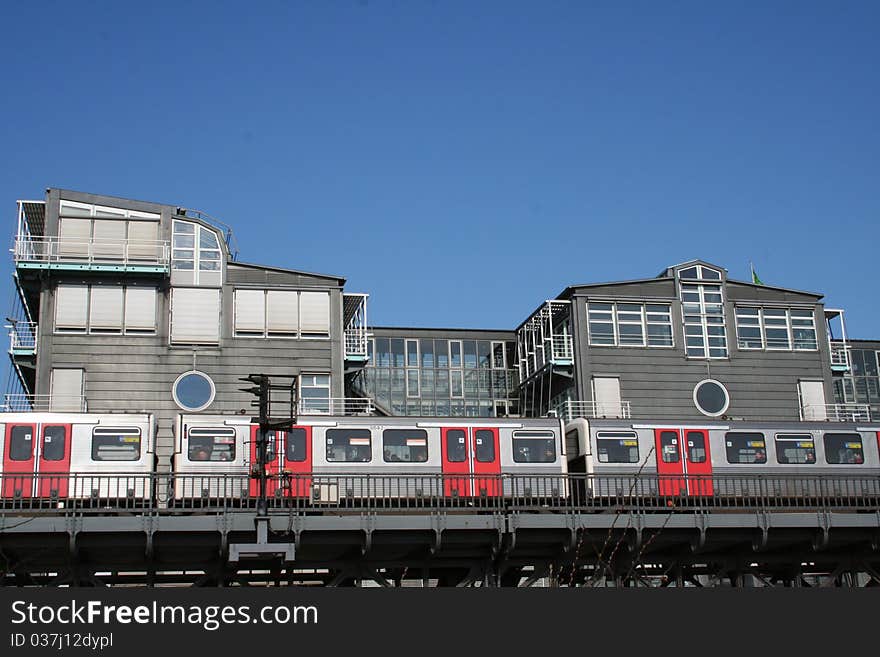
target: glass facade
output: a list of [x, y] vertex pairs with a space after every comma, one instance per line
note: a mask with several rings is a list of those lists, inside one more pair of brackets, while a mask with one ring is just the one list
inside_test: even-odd
[[842, 377], [835, 377], [833, 386], [836, 403], [870, 404], [872, 417], [880, 416], [880, 359], [880, 352], [875, 348], [865, 348], [853, 347], [849, 352], [851, 371]]
[[514, 342], [499, 340], [448, 339], [405, 337], [374, 337], [368, 344], [369, 365], [361, 372], [357, 386], [379, 405], [394, 415], [421, 416], [501, 417], [520, 413], [516, 393], [517, 377], [513, 365]]

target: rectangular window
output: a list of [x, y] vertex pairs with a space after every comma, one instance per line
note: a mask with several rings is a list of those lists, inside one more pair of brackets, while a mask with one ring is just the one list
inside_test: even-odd
[[775, 438], [777, 461], [781, 464], [816, 464], [815, 443], [812, 434], [777, 434]]
[[300, 292], [300, 329], [302, 337], [328, 337], [330, 332], [330, 294], [325, 292]]
[[124, 326], [126, 334], [154, 334], [157, 329], [157, 289], [149, 287], [126, 287], [125, 292]]
[[477, 366], [477, 345], [475, 340], [462, 340], [464, 355], [464, 368], [469, 369], [475, 369]]
[[236, 447], [235, 443], [236, 437], [235, 429], [228, 427], [222, 428], [191, 428], [188, 433], [188, 461], [204, 462], [231, 461], [235, 460]]
[[450, 353], [450, 367], [454, 368], [458, 368], [462, 367], [462, 341], [449, 341]]
[[817, 347], [816, 328], [812, 309], [802, 309], [772, 308], [736, 306], [737, 341], [740, 349], [758, 349], [794, 351], [815, 351]]
[[735, 464], [762, 464], [767, 462], [765, 437], [762, 433], [742, 432], [728, 432], [725, 436], [727, 459], [728, 463]]
[[141, 432], [139, 428], [121, 428], [97, 427], [93, 429], [91, 456], [93, 461], [136, 461], [140, 459], [141, 447]]
[[266, 329], [266, 292], [262, 290], [235, 289], [234, 294], [234, 332], [237, 337], [264, 337]]
[[369, 429], [327, 429], [326, 434], [326, 450], [327, 460], [331, 462], [368, 462], [372, 460], [371, 445], [371, 433]]
[[426, 462], [428, 458], [427, 431], [420, 429], [388, 429], [383, 431], [383, 458], [385, 462]]
[[294, 428], [287, 431], [285, 445], [285, 460], [288, 462], [305, 462], [307, 458], [307, 431], [303, 428]]
[[406, 347], [406, 365], [409, 367], [419, 367], [419, 341], [416, 339], [405, 339]]
[[83, 392], [84, 370], [77, 368], [59, 368], [51, 370], [50, 389], [50, 411], [82, 412], [83, 403]]
[[483, 429], [477, 429], [474, 434], [475, 440], [475, 460], [482, 463], [491, 463], [495, 461], [495, 448], [494, 431]]
[[420, 394], [419, 389], [419, 369], [409, 369], [406, 372], [407, 377], [406, 379], [407, 397], [419, 397]]
[[33, 439], [34, 429], [30, 426], [14, 426], [11, 430], [10, 434], [9, 457], [10, 461], [28, 461], [34, 456], [34, 444]]
[[461, 370], [450, 370], [450, 387], [451, 397], [463, 397], [463, 379]]
[[122, 287], [90, 286], [89, 318], [89, 333], [106, 333], [117, 334], [122, 333], [123, 323], [124, 294]]
[[720, 285], [698, 284], [690, 284], [680, 283], [680, 293], [685, 333], [685, 348], [687, 357], [700, 358], [728, 358], [726, 335], [722, 289]]
[[556, 459], [556, 443], [554, 433], [547, 431], [514, 431], [512, 443], [514, 461], [521, 463], [553, 463]]
[[864, 463], [864, 456], [861, 435], [856, 433], [827, 433], [823, 435], [826, 460], [828, 464], [852, 464], [859, 465]]
[[736, 323], [738, 347], [741, 349], [763, 349], [762, 328], [760, 318], [760, 308], [742, 307], [736, 306]]
[[763, 316], [764, 332], [765, 343], [768, 350], [791, 350], [791, 343], [789, 333], [787, 313], [785, 309], [771, 308], [764, 308], [762, 312]]
[[638, 437], [636, 432], [597, 432], [596, 441], [598, 460], [602, 463], [637, 463], [639, 460]]
[[464, 430], [456, 429], [451, 429], [446, 432], [446, 442], [447, 460], [452, 463], [464, 462], [467, 458], [466, 433]]
[[299, 312], [299, 294], [295, 291], [269, 290], [266, 297], [266, 320], [268, 337], [277, 338], [287, 338], [294, 337], [298, 334]]
[[434, 346], [434, 340], [430, 339], [420, 339], [419, 346], [421, 354], [421, 368], [431, 368], [435, 367]]
[[589, 341], [591, 345], [600, 346], [659, 347], [673, 347], [673, 339], [671, 317], [671, 306], [667, 304], [634, 303], [588, 302], [588, 317]]
[[680, 453], [679, 436], [678, 431], [662, 431], [660, 434], [661, 458], [663, 463], [679, 463], [681, 459]]
[[439, 368], [445, 368], [449, 367], [449, 342], [446, 340], [438, 340], [434, 340], [434, 350], [435, 366]]
[[506, 369], [506, 352], [505, 343], [500, 341], [494, 341], [491, 343], [492, 355], [492, 365], [493, 369]]
[[186, 343], [215, 344], [219, 342], [220, 307], [220, 290], [216, 289], [182, 288], [172, 288], [171, 301], [171, 343]]
[[88, 305], [89, 287], [76, 285], [57, 285], [55, 296], [55, 326], [57, 331], [82, 333], [86, 331], [88, 318]]
[[790, 316], [792, 335], [792, 344], [794, 350], [802, 350], [813, 351], [818, 349], [813, 310], [806, 310], [790, 309]]
[[41, 458], [45, 461], [60, 461], [64, 460], [66, 450], [67, 436], [67, 428], [64, 426], [44, 426], [43, 431], [43, 437], [41, 449]]
[[304, 413], [312, 413], [327, 414], [332, 411], [330, 400], [330, 376], [327, 374], [304, 374], [300, 376], [300, 390], [299, 388], [301, 411]]

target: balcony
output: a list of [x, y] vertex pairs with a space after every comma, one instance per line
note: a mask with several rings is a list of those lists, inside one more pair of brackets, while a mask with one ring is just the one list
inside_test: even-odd
[[4, 397], [3, 412], [12, 412], [50, 411], [55, 412], [87, 412], [87, 403], [84, 396], [69, 396], [44, 394], [40, 395], [18, 394], [6, 394]]
[[369, 359], [368, 348], [367, 312], [366, 308], [367, 294], [348, 294], [343, 294], [344, 345], [344, 358], [346, 362], [356, 367], [363, 367]]
[[168, 274], [170, 270], [170, 242], [163, 240], [75, 240], [53, 237], [32, 237], [18, 236], [13, 253], [16, 267], [20, 269], [54, 270], [77, 270]]
[[37, 347], [37, 337], [38, 327], [37, 323], [21, 321], [16, 321], [5, 326], [9, 329], [10, 343], [9, 354], [13, 357], [24, 357], [31, 358], [36, 355]]
[[567, 421], [577, 418], [614, 418], [627, 419], [631, 418], [631, 406], [629, 401], [612, 402], [592, 401], [567, 401], [557, 406], [553, 413]]
[[807, 404], [801, 407], [801, 420], [810, 421], [866, 422], [872, 421], [870, 408], [869, 404], [843, 403], [838, 404]]
[[849, 345], [845, 342], [841, 341], [829, 341], [831, 368], [833, 372], [846, 372], [850, 371]]
[[297, 415], [323, 415], [346, 416], [367, 416], [374, 415], [374, 408], [372, 400], [368, 398], [310, 398], [306, 399], [300, 399], [297, 405]]

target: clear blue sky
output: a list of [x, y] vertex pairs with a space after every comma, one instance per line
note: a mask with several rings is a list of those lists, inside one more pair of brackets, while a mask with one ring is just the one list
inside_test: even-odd
[[827, 305], [845, 308], [852, 336], [880, 338], [877, 270], [880, 259], [880, 2], [520, 2], [339, 0], [331, 2], [7, 2], [0, 9], [0, 54], [2, 165], [0, 197], [11, 245], [17, 198], [41, 198], [49, 185], [201, 209], [235, 227], [243, 261], [345, 276], [348, 291], [370, 293], [371, 320], [382, 325], [511, 328], [569, 284], [648, 277], [677, 262], [699, 257], [726, 267], [734, 278], [747, 279], [750, 259], [765, 283], [826, 293]]

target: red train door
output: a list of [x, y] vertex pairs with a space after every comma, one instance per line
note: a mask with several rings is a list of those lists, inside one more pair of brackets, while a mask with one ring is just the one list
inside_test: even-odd
[[285, 496], [302, 497], [310, 497], [312, 466], [312, 427], [293, 427], [285, 433], [283, 442], [284, 448], [282, 454], [284, 471], [290, 473], [289, 488], [286, 492]]
[[[470, 478], [470, 453], [468, 437], [468, 432], [466, 428], [441, 428], [442, 454], [442, 470], [444, 485], [444, 495], [448, 497], [456, 496], [463, 497], [472, 495], [472, 490]], [[461, 477], [452, 477], [448, 475], [465, 475]]]
[[[270, 497], [275, 495], [279, 487], [279, 478], [281, 455], [283, 448], [283, 438], [280, 431], [270, 430], [267, 436], [265, 471], [267, 475], [266, 495]], [[259, 472], [258, 443], [259, 426], [254, 425], [250, 426], [250, 456], [251, 472]], [[249, 485], [249, 492], [251, 496], [259, 496], [259, 477], [251, 477]]]
[[659, 491], [661, 495], [678, 496], [683, 492], [695, 496], [707, 496], [715, 494], [711, 478], [712, 472], [711, 457], [709, 448], [708, 431], [703, 429], [655, 429], [655, 438], [657, 461], [657, 470], [659, 477]]
[[34, 475], [36, 471], [36, 439], [36, 424], [6, 424], [5, 445], [3, 453], [3, 497], [17, 497], [31, 498], [34, 493]]
[[37, 495], [41, 497], [50, 497], [54, 494], [61, 499], [67, 497], [70, 471], [71, 447], [72, 428], [70, 424], [60, 425], [41, 425], [41, 437], [37, 469], [40, 474]]
[[681, 437], [678, 429], [655, 429], [655, 444], [657, 471], [659, 478], [659, 494], [666, 496], [678, 496], [685, 485], [685, 481], [683, 477], [684, 471], [681, 455]]
[[472, 428], [473, 447], [471, 452], [473, 456], [472, 463], [474, 475], [492, 475], [485, 477], [475, 476], [473, 495], [478, 496], [497, 496], [501, 495], [499, 441], [498, 428]]

